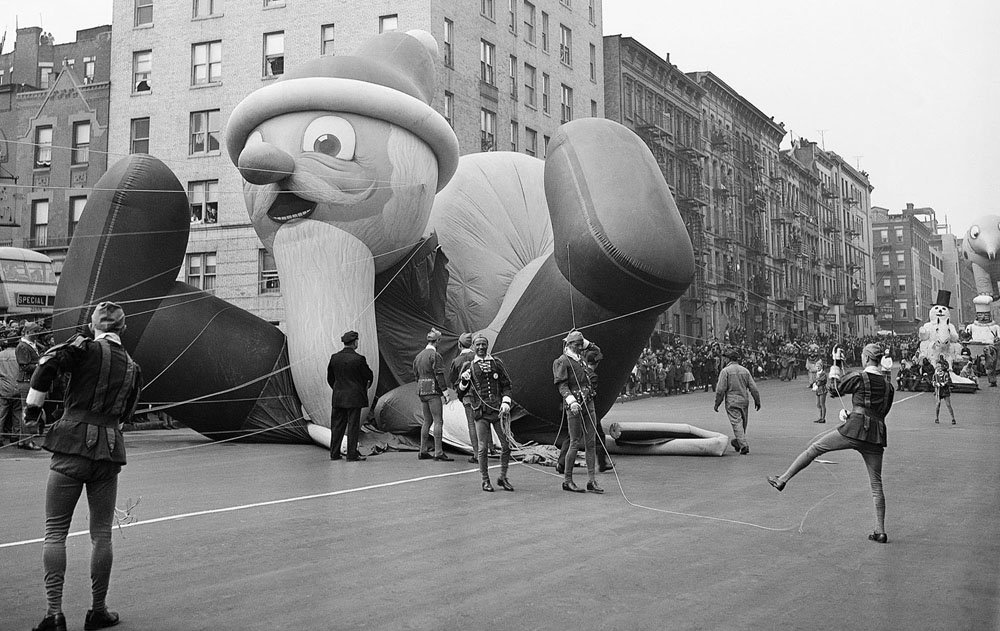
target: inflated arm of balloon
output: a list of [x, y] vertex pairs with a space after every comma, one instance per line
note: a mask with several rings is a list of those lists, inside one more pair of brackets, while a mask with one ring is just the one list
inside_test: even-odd
[[187, 197], [181, 184], [165, 164], [149, 155], [134, 154], [113, 165], [96, 185], [73, 237], [60, 280], [53, 323], [58, 337], [66, 337], [86, 323], [93, 306], [104, 299], [119, 302], [127, 314], [123, 343], [144, 371], [143, 402], [170, 406], [166, 413], [199, 432], [217, 440], [251, 435], [257, 441], [310, 442], [299, 412], [299, 403], [287, 370], [288, 363], [284, 335], [271, 324], [215, 296], [175, 280], [184, 261], [190, 223]]
[[598, 417], [610, 408], [654, 327], [658, 315], [680, 297], [692, 281], [694, 265], [691, 241], [667, 185], [650, 151], [634, 133], [610, 120], [590, 118], [570, 122], [561, 127], [550, 143], [544, 169], [544, 188], [552, 229], [552, 254], [524, 268], [511, 285], [492, 328], [497, 331], [495, 344], [511, 374], [515, 400], [531, 414], [558, 425], [561, 404], [552, 382], [552, 362], [562, 350], [561, 338], [572, 328], [579, 328], [603, 350], [597, 406]]

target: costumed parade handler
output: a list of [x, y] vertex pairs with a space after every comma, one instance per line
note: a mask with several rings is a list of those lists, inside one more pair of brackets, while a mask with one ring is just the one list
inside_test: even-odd
[[564, 339], [564, 349], [562, 354], [554, 360], [552, 368], [555, 385], [562, 399], [564, 416], [569, 436], [567, 454], [563, 463], [564, 471], [564, 480], [561, 487], [565, 491], [583, 493], [585, 490], [578, 487], [573, 480], [573, 470], [575, 462], [575, 456], [582, 442], [585, 452], [585, 458], [588, 475], [586, 492], [602, 494], [604, 490], [596, 482], [596, 432], [598, 428], [597, 416], [593, 401], [596, 389], [591, 381], [589, 371], [582, 355], [584, 338], [580, 331], [572, 330]]
[[501, 444], [501, 471], [496, 485], [507, 491], [515, 491], [507, 476], [511, 455], [510, 413], [512, 404], [511, 393], [511, 380], [503, 362], [489, 354], [489, 340], [484, 333], [477, 333], [471, 341], [475, 354], [461, 372], [456, 391], [463, 402], [474, 413], [478, 442], [477, 456], [482, 482], [482, 491], [494, 492], [488, 473], [488, 457], [489, 447], [492, 443], [492, 428], [495, 428]]
[[120, 334], [125, 330], [125, 313], [119, 305], [104, 301], [95, 307], [89, 327], [95, 338], [78, 336], [69, 343], [55, 346], [43, 355], [32, 377], [24, 414], [27, 419], [37, 418], [53, 383], [63, 373], [71, 375], [65, 398], [65, 413], [47, 432], [43, 447], [52, 453], [45, 503], [45, 537], [43, 547], [44, 580], [48, 605], [46, 616], [35, 630], [66, 629], [62, 607], [63, 586], [66, 568], [66, 541], [75, 508], [82, 491], [86, 486], [92, 547], [91, 562], [92, 605], [86, 616], [85, 629], [96, 629], [117, 625], [119, 615], [107, 609], [105, 601], [109, 585], [113, 558], [111, 534], [116, 507], [118, 473], [127, 460], [121, 428], [135, 410], [142, 386], [141, 370], [121, 344]]
[[851, 394], [853, 407], [849, 413], [845, 410], [841, 411], [842, 424], [814, 440], [805, 451], [800, 454], [783, 474], [766, 478], [768, 483], [778, 491], [782, 491], [789, 480], [819, 456], [830, 451], [853, 449], [861, 454], [868, 472], [875, 510], [875, 529], [867, 538], [878, 543], [887, 543], [888, 539], [885, 529], [885, 499], [882, 481], [882, 466], [884, 449], [887, 445], [885, 419], [892, 407], [894, 391], [890, 381], [882, 373], [879, 363], [884, 351], [879, 344], [872, 343], [865, 346], [862, 352], [863, 370], [859, 373], [851, 373], [830, 389], [830, 396], [837, 397]]

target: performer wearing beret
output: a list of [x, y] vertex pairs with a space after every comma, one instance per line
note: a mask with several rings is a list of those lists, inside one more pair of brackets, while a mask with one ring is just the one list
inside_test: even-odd
[[597, 427], [597, 418], [593, 400], [595, 392], [588, 369], [582, 357], [584, 338], [581, 332], [573, 330], [564, 339], [564, 351], [553, 363], [553, 372], [554, 382], [563, 401], [562, 406], [569, 434], [569, 442], [568, 453], [564, 463], [564, 479], [562, 487], [565, 491], [581, 493], [586, 492], [574, 484], [573, 477], [575, 455], [582, 440], [584, 447], [589, 480], [586, 486], [586, 491], [599, 494], [605, 492], [596, 481], [596, 461], [595, 438]]
[[883, 353], [880, 345], [872, 343], [865, 346], [862, 352], [862, 360], [865, 366], [862, 372], [850, 374], [835, 386], [830, 386], [830, 395], [836, 397], [851, 394], [853, 409], [848, 413], [841, 411], [841, 418], [845, 420], [840, 426], [820, 436], [803, 452], [796, 458], [785, 473], [767, 478], [770, 485], [779, 491], [783, 490], [789, 480], [821, 454], [831, 451], [853, 449], [861, 454], [868, 471], [876, 516], [875, 530], [867, 538], [880, 543], [887, 543], [888, 539], [885, 530], [885, 500], [881, 474], [884, 449], [887, 444], [885, 418], [892, 406], [894, 391], [890, 381], [881, 372], [879, 363]]
[[[446, 364], [436, 349], [442, 334], [437, 330], [432, 328], [427, 335], [427, 345], [413, 360], [413, 369], [418, 385], [418, 395], [422, 404], [423, 418], [418, 459], [433, 459], [439, 461], [454, 461], [444, 453], [442, 440], [443, 424], [443, 398], [447, 385], [445, 370]], [[433, 436], [435, 451], [433, 456], [428, 452], [431, 433]]]
[[[472, 341], [472, 333], [465, 332], [460, 335], [458, 341], [460, 349], [458, 355], [451, 361], [448, 382], [457, 391], [460, 376], [474, 356], [475, 352], [471, 349]], [[473, 453], [468, 462], [473, 463], [478, 462], [478, 439], [474, 411], [463, 399], [463, 408], [465, 412], [469, 431], [470, 443]]]
[[72, 375], [65, 396], [65, 413], [45, 434], [44, 448], [52, 453], [45, 503], [45, 538], [43, 548], [44, 579], [48, 604], [46, 615], [36, 630], [66, 629], [62, 601], [66, 562], [66, 541], [75, 508], [82, 491], [86, 486], [92, 549], [91, 567], [92, 607], [86, 614], [85, 629], [98, 629], [118, 624], [120, 615], [107, 609], [106, 600], [113, 558], [112, 537], [119, 471], [127, 461], [121, 427], [133, 414], [140, 395], [142, 381], [140, 369], [123, 347], [119, 335], [125, 330], [125, 313], [118, 304], [103, 301], [95, 308], [90, 325], [95, 338], [77, 337], [70, 343], [55, 346], [43, 355], [32, 377], [26, 398], [25, 419], [33, 422], [40, 414], [47, 395], [61, 372]]
[[360, 431], [360, 411], [369, 405], [367, 391], [374, 379], [373, 373], [364, 356], [357, 352], [359, 334], [352, 330], [344, 333], [340, 338], [345, 347], [340, 351], [331, 355], [327, 372], [327, 381], [333, 391], [332, 398], [330, 460], [340, 460], [340, 447], [346, 431], [347, 439], [347, 461], [362, 461], [367, 459], [358, 452], [358, 443]]
[[461, 373], [456, 390], [465, 405], [473, 411], [478, 439], [478, 459], [483, 491], [494, 492], [488, 473], [488, 451], [492, 441], [491, 428], [495, 426], [501, 443], [501, 472], [496, 485], [508, 491], [515, 491], [507, 476], [511, 453], [509, 426], [504, 428], [503, 419], [509, 420], [511, 405], [511, 381], [503, 362], [488, 353], [489, 342], [486, 336], [481, 333], [474, 335], [472, 342], [475, 355]]

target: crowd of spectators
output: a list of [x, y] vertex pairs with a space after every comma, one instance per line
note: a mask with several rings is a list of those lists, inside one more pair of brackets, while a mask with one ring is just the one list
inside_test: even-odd
[[656, 336], [651, 340], [652, 344], [643, 350], [622, 393], [625, 398], [646, 394], [663, 396], [713, 390], [722, 364], [721, 350], [723, 346], [730, 345], [738, 348], [742, 355], [741, 364], [748, 369], [757, 380], [777, 379], [790, 380], [806, 373], [807, 360], [821, 359], [829, 366], [834, 348], [838, 346], [843, 349], [846, 366], [859, 366], [862, 348], [868, 343], [878, 342], [888, 349], [894, 361], [911, 360], [919, 351], [918, 336], [852, 336], [836, 337], [825, 335], [799, 336], [793, 339], [771, 332], [755, 343], [747, 340], [740, 330], [725, 333], [722, 340], [691, 339], [689, 344], [679, 336], [672, 336], [671, 343], [662, 343]]

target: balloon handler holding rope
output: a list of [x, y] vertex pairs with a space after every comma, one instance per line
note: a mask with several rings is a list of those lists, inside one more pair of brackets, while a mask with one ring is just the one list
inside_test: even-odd
[[[559, 354], [564, 333], [577, 328], [605, 348], [600, 385], [592, 400], [597, 419], [611, 408], [660, 314], [686, 292], [695, 271], [690, 238], [657, 163], [646, 145], [629, 129], [605, 119], [587, 118], [564, 123], [551, 138], [544, 161], [518, 152], [487, 152], [459, 157], [457, 137], [445, 118], [431, 106], [437, 45], [427, 32], [379, 34], [352, 55], [322, 57], [302, 64], [240, 101], [226, 123], [226, 150], [243, 177], [246, 206], [260, 241], [275, 256], [287, 320], [281, 329], [210, 293], [175, 280], [185, 259], [190, 223], [186, 189], [163, 163], [149, 155], [131, 155], [109, 168], [89, 199], [68, 254], [57, 295], [54, 327], [68, 333], [85, 323], [88, 310], [103, 299], [128, 304], [131, 324], [122, 341], [147, 375], [144, 400], [212, 439], [330, 444], [331, 395], [326, 380], [327, 361], [342, 330], [359, 331], [362, 355], [379, 358], [370, 393], [379, 396], [374, 422], [382, 429], [420, 415], [410, 365], [431, 326], [442, 331], [441, 352], [453, 356], [459, 331], [479, 331], [517, 381], [508, 385], [512, 428], [519, 439], [551, 443], [559, 426], [563, 405], [552, 391], [552, 357]], [[232, 265], [220, 251], [219, 266]]]

